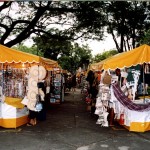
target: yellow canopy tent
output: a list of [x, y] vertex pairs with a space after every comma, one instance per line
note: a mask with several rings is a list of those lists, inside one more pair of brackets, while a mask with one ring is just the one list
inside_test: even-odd
[[112, 59], [113, 58], [117, 56], [117, 57], [121, 55], [119, 54], [123, 54], [121, 53], [115, 55], [105, 59], [97, 63], [90, 64], [88, 68], [88, 70], [98, 71], [103, 70], [103, 66], [106, 62], [107, 64], [107, 61]]
[[101, 61], [97, 63], [90, 64], [88, 68], [88, 70], [90, 70], [97, 71], [102, 70], [104, 62], [108, 60], [109, 59], [111, 58], [107, 58], [107, 59]]
[[[56, 61], [38, 56], [20, 51], [19, 50], [15, 50], [11, 48], [5, 47], [7, 46], [0, 45], [0, 65], [1, 69], [4, 69], [8, 67], [6, 66], [10, 66], [14, 68], [24, 68], [29, 67], [33, 65], [40, 65], [44, 66], [47, 70], [52, 70], [55, 68], [60, 68], [57, 62], [58, 61]], [[21, 109], [18, 113], [17, 108], [22, 108], [23, 106], [21, 103], [22, 98], [14, 98], [5, 96], [5, 102], [9, 105], [5, 105], [5, 108], [7, 109], [3, 109], [3, 114], [5, 114], [1, 119], [1, 115], [0, 117], [0, 126], [7, 128], [15, 128], [28, 122], [28, 115], [23, 113]], [[9, 115], [9, 119], [7, 115], [8, 114], [9, 114], [9, 113], [14, 115]], [[17, 116], [20, 111], [21, 113], [21, 115]], [[24, 110], [23, 110], [24, 113], [26, 111]], [[14, 106], [13, 108], [11, 107]], [[1, 107], [1, 103], [0, 105]], [[3, 90], [3, 87], [2, 88]]]
[[[149, 46], [145, 44], [143, 45], [138, 47], [130, 51], [122, 53], [121, 54], [110, 59], [104, 62], [103, 67], [101, 67], [105, 70], [110, 69], [110, 70], [114, 70], [118, 68], [121, 69], [125, 67], [129, 68], [129, 67], [138, 65], [139, 64], [150, 63], [150, 46]], [[132, 111], [128, 109], [128, 113], [127, 114], [133, 119], [130, 119], [130, 123], [127, 127], [125, 124], [125, 127], [129, 129], [129, 131], [143, 132], [146, 131], [150, 130], [150, 121], [146, 119], [149, 113], [143, 112]], [[143, 118], [143, 120], [141, 119], [138, 118]], [[143, 80], [144, 82], [144, 79]]]
[[46, 68], [55, 67], [59, 67], [58, 63], [56, 63], [58, 62], [50, 59], [45, 58], [35, 55], [27, 53], [13, 49], [7, 47], [2, 45], [0, 45], [0, 63], [5, 64], [3, 63], [7, 63], [18, 66], [19, 68], [19, 65], [24, 64], [40, 64], [46, 67]]
[[106, 70], [109, 69], [113, 70], [117, 68], [121, 68], [119, 69], [126, 67], [136, 66], [138, 64], [149, 63], [150, 61], [150, 46], [149, 46], [145, 44], [143, 45], [138, 47], [132, 50], [127, 52], [121, 53], [119, 55], [115, 55], [115, 56], [107, 60], [103, 63], [103, 65], [102, 69]]

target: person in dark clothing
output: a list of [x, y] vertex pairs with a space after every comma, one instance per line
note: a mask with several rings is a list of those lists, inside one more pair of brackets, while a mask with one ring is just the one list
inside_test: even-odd
[[36, 125], [37, 121], [36, 119], [37, 117], [38, 112], [34, 111], [29, 109], [29, 117], [28, 115], [29, 119], [29, 123], [28, 121], [27, 126], [32, 126]]
[[72, 77], [72, 91], [76, 91], [76, 88], [75, 90], [76, 86], [76, 75], [75, 73]]
[[93, 85], [92, 87], [94, 80], [94, 72], [90, 70], [87, 75], [86, 81], [90, 82], [89, 83], [89, 92], [90, 94], [93, 93]]

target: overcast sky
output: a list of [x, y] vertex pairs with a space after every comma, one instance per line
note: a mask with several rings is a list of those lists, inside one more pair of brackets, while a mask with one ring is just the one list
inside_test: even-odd
[[104, 35], [107, 36], [104, 41], [89, 40], [86, 42], [84, 43], [87, 43], [92, 51], [92, 55], [95, 55], [103, 52], [106, 51], [114, 49], [116, 49], [116, 47], [111, 35]]

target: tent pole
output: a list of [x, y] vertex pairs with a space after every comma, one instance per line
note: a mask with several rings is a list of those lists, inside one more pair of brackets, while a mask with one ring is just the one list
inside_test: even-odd
[[2, 62], [2, 97], [3, 99], [4, 91], [4, 67]]
[[143, 85], [144, 87], [143, 88], [144, 100], [143, 102], [145, 103], [145, 96], [146, 92], [145, 85], [145, 78], [144, 74], [145, 76], [144, 69], [145, 64], [143, 64]]

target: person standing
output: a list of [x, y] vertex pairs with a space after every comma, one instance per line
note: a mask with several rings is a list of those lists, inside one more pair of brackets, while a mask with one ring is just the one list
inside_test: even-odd
[[75, 73], [72, 77], [72, 91], [75, 92], [76, 90], [76, 75]]

